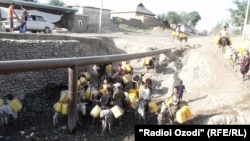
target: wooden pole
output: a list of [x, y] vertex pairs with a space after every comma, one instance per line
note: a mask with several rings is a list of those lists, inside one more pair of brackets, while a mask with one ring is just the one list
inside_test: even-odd
[[73, 66], [68, 69], [68, 88], [69, 102], [69, 106], [68, 121], [68, 125], [69, 133], [72, 134], [76, 134], [77, 128], [77, 88], [78, 70], [78, 66]]

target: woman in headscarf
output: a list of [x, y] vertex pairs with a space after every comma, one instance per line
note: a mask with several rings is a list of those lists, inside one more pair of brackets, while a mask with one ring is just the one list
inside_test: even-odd
[[249, 70], [249, 66], [250, 60], [249, 51], [247, 50], [244, 54], [243, 60], [241, 64], [241, 69], [240, 70], [243, 77], [243, 82], [245, 80], [246, 74], [247, 74]]

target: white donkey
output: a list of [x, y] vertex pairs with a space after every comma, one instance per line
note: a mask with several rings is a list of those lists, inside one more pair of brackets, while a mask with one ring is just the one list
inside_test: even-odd
[[0, 109], [0, 123], [5, 126], [6, 125], [9, 123], [9, 119], [11, 116], [15, 119], [17, 119], [17, 112], [14, 112], [9, 105], [5, 104], [1, 106]]

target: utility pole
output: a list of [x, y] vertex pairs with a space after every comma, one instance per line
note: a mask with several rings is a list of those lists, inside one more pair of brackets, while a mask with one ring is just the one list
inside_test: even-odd
[[103, 0], [101, 0], [101, 4], [99, 16], [99, 25], [98, 32], [100, 33], [101, 32], [102, 20], [102, 14], [103, 4]]
[[242, 38], [243, 40], [245, 35], [246, 29], [246, 27], [248, 18], [249, 10], [250, 0], [248, 0], [246, 12], [244, 24], [243, 29]]

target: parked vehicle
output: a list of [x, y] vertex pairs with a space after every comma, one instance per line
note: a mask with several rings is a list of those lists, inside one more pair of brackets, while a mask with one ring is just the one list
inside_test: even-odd
[[[27, 25], [27, 31], [35, 32], [39, 32], [41, 31], [45, 33], [51, 33], [51, 32], [54, 28], [54, 24], [51, 23], [46, 21], [44, 17], [39, 15], [30, 14], [28, 18]], [[2, 21], [2, 28], [8, 32], [9, 32], [10, 26], [9, 20], [4, 20], [6, 21]], [[19, 20], [16, 18], [13, 19], [14, 23], [14, 30], [19, 30], [20, 24]]]

